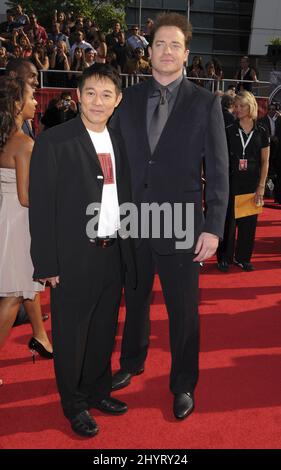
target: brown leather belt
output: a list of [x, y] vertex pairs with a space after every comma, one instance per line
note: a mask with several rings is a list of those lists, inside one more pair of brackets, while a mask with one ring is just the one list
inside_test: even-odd
[[111, 246], [115, 243], [116, 239], [117, 238], [104, 237], [106, 238], [96, 237], [95, 239], [91, 239], [91, 242], [97, 247], [103, 248], [107, 248]]

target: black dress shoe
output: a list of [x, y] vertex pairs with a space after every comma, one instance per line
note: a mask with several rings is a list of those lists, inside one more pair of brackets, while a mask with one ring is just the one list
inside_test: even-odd
[[193, 394], [188, 392], [186, 393], [181, 393], [175, 394], [174, 399], [173, 409], [174, 415], [177, 419], [184, 419], [191, 414], [194, 408], [194, 403]]
[[225, 273], [229, 271], [229, 265], [227, 261], [222, 261], [218, 262], [217, 266], [220, 271]]
[[234, 258], [234, 263], [243, 270], [249, 272], [254, 270], [254, 267], [252, 263], [248, 262], [240, 262], [235, 259]]
[[142, 368], [135, 372], [128, 372], [121, 369], [116, 373], [113, 375], [112, 380], [112, 390], [118, 390], [126, 387], [130, 384], [132, 376], [136, 376], [141, 374], [144, 372], [144, 368]]
[[89, 437], [87, 438], [93, 437], [98, 433], [99, 429], [95, 421], [86, 409], [78, 414], [73, 418], [70, 419], [71, 427], [74, 432], [79, 435], [85, 437]]
[[111, 397], [109, 397], [97, 402], [90, 404], [90, 407], [95, 408], [105, 413], [111, 414], [114, 415], [120, 415], [125, 413], [129, 410], [127, 404], [121, 401]]

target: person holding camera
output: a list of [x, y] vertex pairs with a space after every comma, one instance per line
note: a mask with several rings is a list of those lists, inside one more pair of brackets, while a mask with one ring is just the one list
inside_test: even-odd
[[66, 43], [63, 41], [58, 41], [56, 46], [53, 46], [50, 57], [50, 69], [53, 70], [62, 70], [69, 71], [70, 69], [69, 57], [68, 55]]
[[49, 60], [46, 49], [44, 45], [40, 43], [36, 43], [34, 47], [32, 52], [31, 61], [36, 67], [39, 70], [48, 70], [49, 68]]
[[32, 47], [29, 40], [27, 36], [24, 32], [23, 29], [20, 29], [18, 33], [18, 35], [17, 39], [18, 43], [22, 49], [22, 57], [24, 58], [28, 58], [32, 56]]
[[77, 106], [74, 100], [73, 101], [69, 92], [62, 92], [59, 99], [53, 100], [51, 106], [49, 105], [42, 118], [41, 119], [41, 124], [43, 124], [45, 130], [55, 126], [63, 123], [77, 116], [78, 112], [77, 110]]
[[68, 73], [54, 73], [55, 70], [68, 72], [70, 69], [70, 61], [67, 49], [66, 43], [63, 41], [58, 41], [56, 46], [49, 42], [48, 46], [50, 57], [50, 65], [49, 69], [53, 72], [47, 74], [48, 76], [48, 84], [52, 86], [65, 88], [68, 81]]

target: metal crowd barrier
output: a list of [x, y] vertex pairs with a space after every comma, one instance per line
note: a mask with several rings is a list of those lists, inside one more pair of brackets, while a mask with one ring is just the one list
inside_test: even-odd
[[[77, 86], [78, 79], [82, 72], [66, 71], [57, 71], [49, 70], [47, 71], [43, 70], [39, 71], [40, 83], [40, 88], [48, 88], [67, 89], [76, 88]], [[220, 79], [192, 77], [185, 77], [195, 82], [203, 82], [208, 89], [213, 93], [218, 91], [225, 92], [229, 85], [236, 86], [238, 82], [238, 80], [230, 79]], [[265, 97], [269, 96], [272, 86], [270, 82], [266, 81], [239, 80], [239, 84], [240, 83], [251, 83], [252, 85], [253, 95], [260, 97]], [[130, 75], [121, 73], [123, 89], [131, 86], [147, 79], [151, 75], [135, 74]]]
[[[62, 92], [67, 90], [77, 103], [76, 87], [77, 89], [78, 79], [82, 72], [49, 70], [45, 71], [41, 70], [39, 73], [39, 87], [35, 95], [38, 103], [34, 123], [36, 131], [39, 131], [41, 118], [45, 112], [51, 99], [58, 98]], [[259, 115], [262, 116], [266, 113], [269, 94], [272, 90], [272, 86], [270, 82], [262, 81], [257, 82], [245, 80], [239, 82], [252, 83], [253, 92], [257, 99], [259, 108]], [[237, 85], [238, 80], [228, 79], [219, 80], [206, 78], [185, 77], [196, 82], [197, 80], [208, 82], [208, 87], [211, 92], [225, 92], [229, 85]], [[149, 75], [134, 74], [136, 75], [121, 74], [123, 88], [127, 88], [148, 79]], [[0, 69], [0, 75], [5, 74], [5, 69]]]
[[[55, 88], [58, 90], [73, 89], [77, 88], [78, 78], [83, 72], [54, 70], [39, 70], [39, 83], [40, 89]], [[218, 79], [194, 77], [185, 77], [195, 82], [203, 82], [207, 84], [207, 88], [212, 92], [226, 92], [228, 85], [237, 86], [238, 80], [231, 79]], [[264, 81], [239, 80], [240, 83], [252, 83], [252, 90], [254, 95], [258, 97], [268, 97], [272, 90], [272, 83]], [[123, 89], [131, 86], [147, 79], [151, 75], [136, 74], [130, 75], [121, 73]], [[4, 73], [6, 69], [0, 69], [0, 74]]]

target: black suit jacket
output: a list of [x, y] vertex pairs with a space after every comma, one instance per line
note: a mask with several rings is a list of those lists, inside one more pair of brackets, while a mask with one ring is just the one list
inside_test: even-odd
[[269, 136], [271, 136], [270, 141], [270, 150], [269, 171], [269, 175], [273, 174], [281, 168], [281, 118], [279, 115], [275, 122], [275, 134], [272, 139], [270, 121], [267, 115], [262, 118], [258, 120], [259, 123], [267, 130]]
[[[181, 84], [175, 104], [152, 156], [147, 134], [146, 118], [148, 97], [150, 80], [129, 88], [125, 92], [123, 99], [112, 119], [110, 125], [119, 130], [124, 138], [131, 171], [133, 199], [138, 205], [144, 202], [161, 204], [165, 202], [176, 203], [194, 203], [195, 213], [195, 223], [194, 244], [188, 251], [192, 252], [199, 235], [202, 231], [209, 232], [223, 238], [225, 216], [228, 198], [228, 155], [225, 132], [220, 100], [208, 91], [198, 87], [188, 80], [184, 79]], [[174, 235], [168, 239], [161, 234], [160, 238], [150, 240], [158, 254], [174, 253], [176, 239]], [[203, 162], [205, 160], [207, 216], [203, 220], [202, 199], [202, 169]]]
[[[31, 238], [31, 254], [34, 266], [34, 278], [44, 278], [59, 275], [65, 286], [70, 287], [77, 282], [75, 289], [87, 290], [93, 284], [97, 261], [96, 249], [86, 234], [86, 226], [91, 217], [86, 214], [86, 209], [89, 204], [101, 201], [103, 182], [103, 175], [98, 158], [90, 137], [79, 115], [78, 117], [44, 132], [36, 140], [31, 160], [30, 173], [30, 207], [29, 211]], [[131, 197], [129, 168], [122, 139], [116, 132], [109, 130], [114, 150], [116, 165], [116, 175], [119, 204], [130, 201]], [[131, 238], [120, 239], [121, 253], [133, 285], [136, 283], [135, 264]]]
[[22, 128], [23, 132], [34, 140], [35, 140], [35, 136], [33, 130], [30, 125], [28, 121], [24, 121]]
[[222, 108], [223, 115], [225, 126], [226, 127], [227, 127], [235, 122], [235, 118], [233, 114], [226, 108]]
[[[269, 137], [271, 134], [271, 130], [270, 121], [268, 117], [269, 116], [265, 116], [261, 118], [260, 118], [258, 122], [267, 130]], [[279, 143], [280, 141], [281, 143], [281, 117], [277, 117], [276, 121], [275, 122], [275, 137], [277, 137]]]

